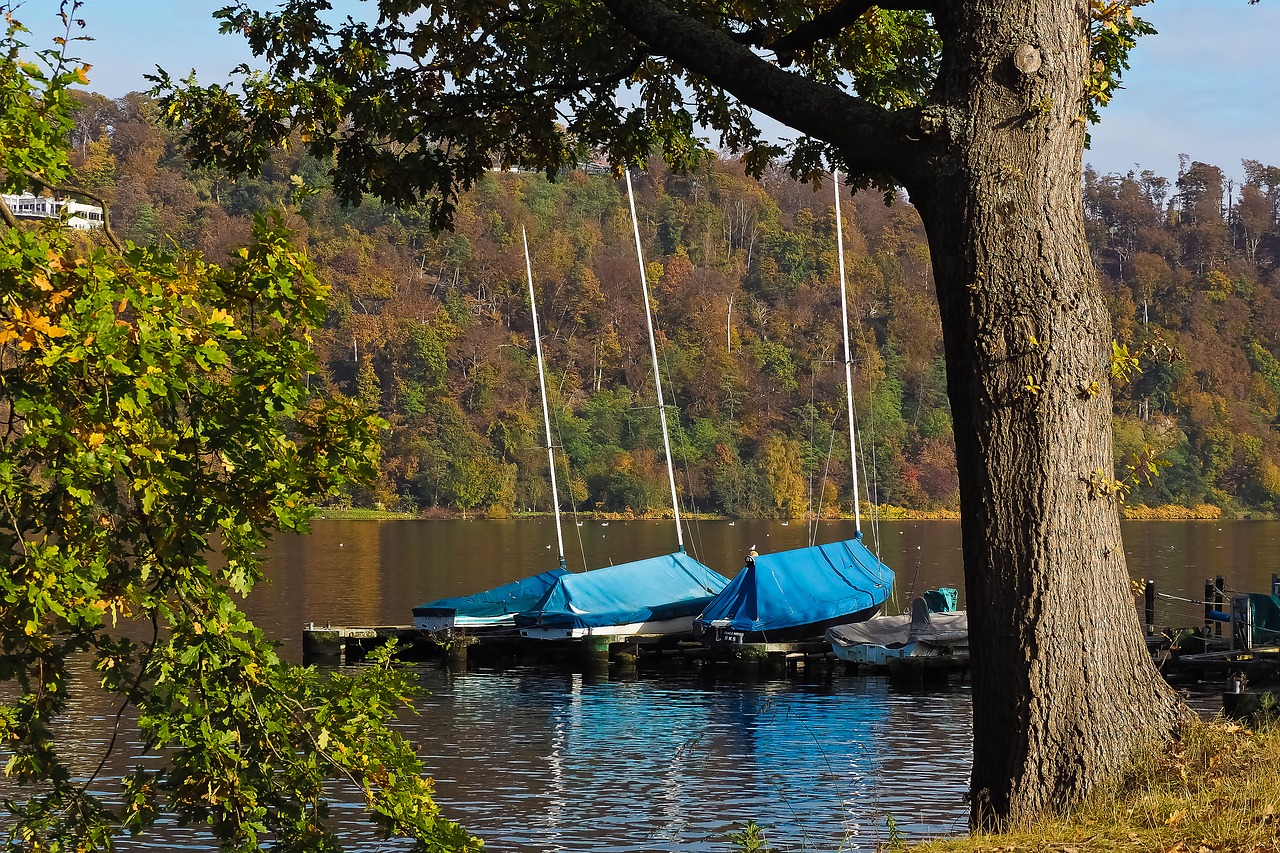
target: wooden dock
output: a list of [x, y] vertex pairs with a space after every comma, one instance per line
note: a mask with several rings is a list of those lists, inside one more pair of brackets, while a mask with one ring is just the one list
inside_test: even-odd
[[642, 665], [648, 668], [702, 666], [737, 673], [758, 672], [771, 675], [838, 669], [870, 675], [885, 675], [906, 685], [931, 683], [967, 669], [967, 660], [952, 658], [903, 658], [886, 667], [860, 666], [839, 661], [825, 641], [708, 646], [691, 640], [659, 636], [596, 637], [580, 640], [529, 640], [513, 631], [480, 635], [427, 633], [406, 625], [366, 626], [307, 625], [302, 630], [303, 664], [346, 665], [358, 663], [373, 649], [395, 639], [399, 659], [412, 661], [437, 660], [451, 667], [532, 665], [627, 669]]
[[[515, 629], [485, 634], [431, 634], [407, 625], [341, 626], [308, 624], [302, 631], [303, 662], [344, 665], [360, 662], [370, 650], [395, 639], [399, 658], [407, 660], [440, 660], [454, 667], [479, 666], [584, 666], [589, 668], [682, 665], [725, 667], [732, 670], [783, 673], [844, 666], [846, 671], [888, 676], [905, 684], [937, 681], [968, 669], [967, 656], [898, 659], [883, 667], [847, 664], [837, 659], [826, 642], [705, 645], [694, 641], [665, 635], [600, 637], [572, 640], [534, 640], [521, 638]], [[1206, 581], [1203, 600], [1188, 603], [1204, 607], [1204, 624], [1193, 629], [1155, 629], [1156, 608], [1158, 597], [1154, 582], [1146, 581], [1143, 593], [1148, 648], [1162, 673], [1172, 682], [1226, 682], [1237, 676], [1257, 686], [1280, 683], [1280, 645], [1256, 646], [1220, 578]], [[1280, 576], [1273, 575], [1272, 594], [1280, 598]]]
[[410, 658], [419, 651], [424, 651], [429, 638], [412, 626], [320, 626], [310, 623], [302, 630], [302, 651], [304, 664], [317, 663], [334, 663], [342, 665], [359, 661], [371, 650], [393, 640], [406, 648], [405, 657]]

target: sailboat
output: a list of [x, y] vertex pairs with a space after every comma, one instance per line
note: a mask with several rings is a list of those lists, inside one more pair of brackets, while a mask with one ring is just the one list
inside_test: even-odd
[[743, 569], [694, 621], [695, 636], [708, 645], [747, 643], [790, 642], [822, 638], [828, 627], [865, 620], [875, 615], [892, 590], [894, 573], [865, 546], [862, 539], [852, 387], [852, 369], [840, 204], [840, 184], [837, 171], [834, 175], [838, 250], [844, 342], [846, 390], [856, 532], [853, 539], [768, 554], [757, 554], [752, 547]]
[[551, 491], [559, 558], [558, 568], [468, 596], [435, 600], [413, 608], [414, 624], [419, 631], [448, 632], [456, 628], [490, 632], [500, 629], [515, 629], [515, 614], [536, 604], [563, 577], [568, 575], [559, 507], [554, 454], [537, 310], [527, 236], [522, 229], [534, 339], [549, 465]]
[[668, 636], [691, 633], [695, 616], [727, 585], [728, 580], [685, 553], [671, 449], [639, 230], [629, 170], [626, 180], [637, 253], [653, 371], [679, 550], [670, 554], [561, 576], [537, 603], [514, 618], [522, 636], [537, 639], [577, 639], [591, 637]]

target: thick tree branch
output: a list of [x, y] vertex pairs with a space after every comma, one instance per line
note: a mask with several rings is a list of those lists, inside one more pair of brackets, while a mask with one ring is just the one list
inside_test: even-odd
[[656, 0], [601, 0], [620, 25], [644, 43], [654, 55], [663, 56], [729, 92], [745, 104], [804, 133], [838, 147], [851, 171], [887, 174], [906, 181], [921, 164], [924, 156], [919, 138], [919, 110], [890, 111], [843, 92], [834, 87], [782, 69], [755, 54], [731, 34], [674, 11]]
[[2, 197], [0, 199], [0, 221], [2, 221], [10, 228], [18, 228], [18, 221]]
[[833, 37], [846, 27], [850, 26], [867, 12], [874, 8], [899, 11], [934, 11], [939, 4], [936, 0], [846, 0], [797, 27], [789, 33], [763, 45], [781, 55], [805, 49], [824, 39]]

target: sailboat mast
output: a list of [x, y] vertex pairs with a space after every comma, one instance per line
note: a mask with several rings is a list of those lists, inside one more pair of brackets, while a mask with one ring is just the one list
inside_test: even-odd
[[629, 170], [625, 173], [631, 215], [639, 265], [643, 301], [647, 326], [664, 448], [667, 461], [669, 482], [679, 550], [684, 551], [683, 533], [679, 513], [679, 505], [664, 401], [660, 377], [660, 373], [648, 291], [646, 274], [642, 251], [638, 222]]
[[858, 478], [853, 397], [852, 372], [852, 358], [850, 341], [846, 282], [843, 243], [843, 225], [840, 194], [841, 187], [838, 170], [833, 170], [833, 180], [835, 199], [837, 244], [843, 331], [844, 359], [850, 450], [850, 458], [854, 497], [855, 529], [857, 533], [861, 534], [860, 517], [860, 500]]
[[526, 232], [522, 225], [522, 236], [524, 247], [534, 339], [547, 448], [553, 504], [553, 514], [555, 521], [560, 567], [565, 568], [566, 562], [557, 491], [556, 474], [551, 427], [538, 320], [532, 272]]

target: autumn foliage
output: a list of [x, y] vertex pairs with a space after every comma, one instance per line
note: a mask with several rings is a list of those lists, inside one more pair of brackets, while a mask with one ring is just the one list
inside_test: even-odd
[[[565, 509], [659, 513], [667, 503], [630, 228], [620, 182], [607, 174], [571, 171], [553, 183], [536, 174], [491, 172], [459, 202], [454, 231], [432, 234], [425, 212], [336, 205], [328, 191], [297, 192], [327, 180], [325, 166], [294, 151], [276, 153], [256, 180], [188, 169], [148, 98], [137, 93], [115, 101], [84, 94], [73, 135], [79, 180], [107, 196], [119, 233], [142, 243], [172, 241], [218, 260], [247, 236], [253, 211], [275, 203], [293, 204], [293, 226], [335, 299], [313, 342], [321, 369], [309, 380], [327, 394], [360, 398], [389, 421], [379, 485], [348, 500], [416, 511], [431, 507], [503, 515], [552, 507], [538, 425], [536, 377], [518, 234], [528, 228], [543, 325]], [[680, 413], [674, 437], [681, 497], [697, 510], [740, 515], [798, 515], [814, 507], [852, 509], [842, 398], [834, 212], [828, 185], [818, 193], [776, 169], [756, 183], [734, 162], [719, 161], [684, 176], [655, 163], [635, 180], [668, 391]], [[1139, 370], [1116, 380], [1116, 478], [1130, 482], [1129, 504], [1213, 505], [1229, 515], [1280, 510], [1280, 282], [1280, 171], [1250, 160], [1236, 184], [1215, 167], [1187, 161], [1174, 181], [1151, 174], [1087, 175], [1084, 190], [1092, 248], [1110, 298], [1117, 341], [1139, 359]], [[875, 501], [919, 511], [954, 510], [958, 491], [929, 249], [912, 207], [863, 192], [844, 207], [859, 419]]]

